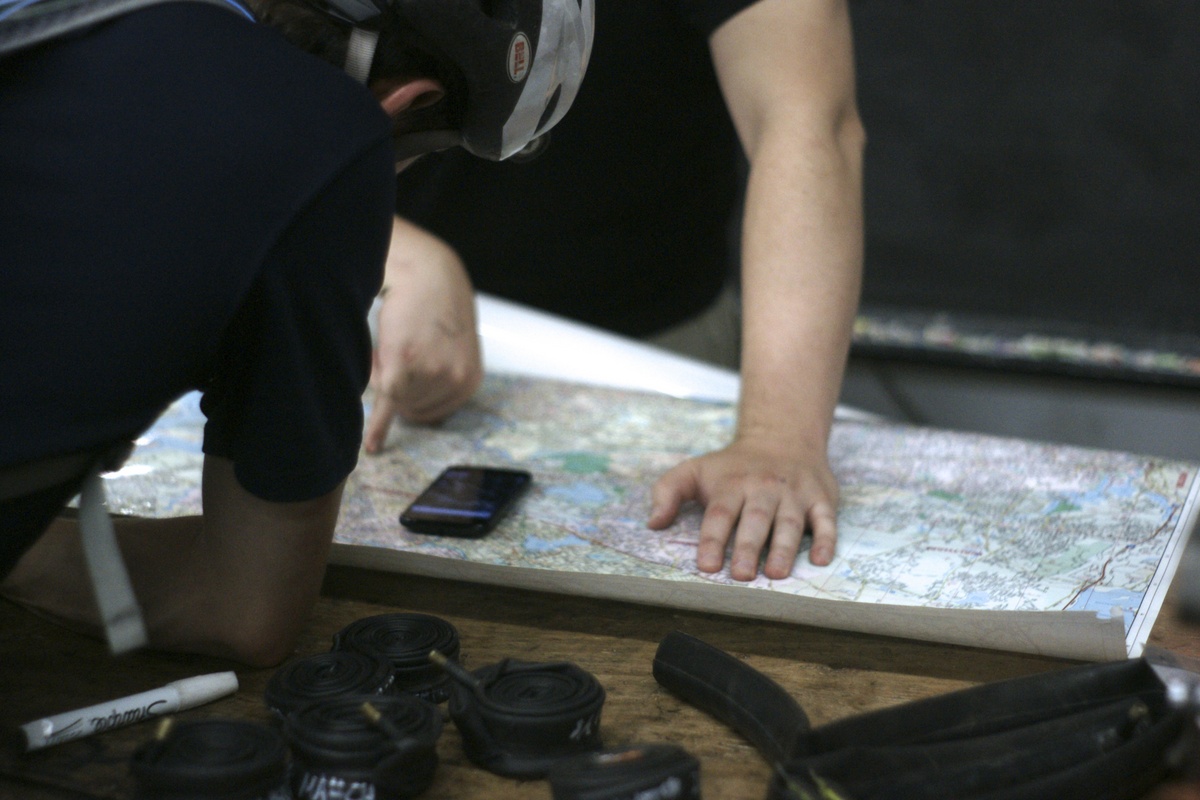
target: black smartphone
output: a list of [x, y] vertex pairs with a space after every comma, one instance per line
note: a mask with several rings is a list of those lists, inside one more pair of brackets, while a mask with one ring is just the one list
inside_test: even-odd
[[531, 473], [518, 469], [455, 465], [447, 468], [424, 490], [420, 493], [400, 516], [400, 523], [409, 530], [418, 533], [473, 538], [478, 538], [491, 531], [532, 481]]

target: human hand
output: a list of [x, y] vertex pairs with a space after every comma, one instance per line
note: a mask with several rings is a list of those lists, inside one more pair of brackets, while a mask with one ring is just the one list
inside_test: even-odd
[[683, 503], [692, 499], [704, 505], [696, 564], [704, 573], [720, 571], [731, 534], [734, 541], [730, 571], [735, 580], [750, 581], [756, 576], [760, 557], [769, 535], [770, 544], [763, 573], [767, 578], [784, 579], [791, 573], [806, 526], [814, 535], [809, 557], [813, 565], [826, 566], [833, 557], [836, 540], [836, 513], [839, 490], [824, 453], [781, 452], [773, 443], [736, 440], [726, 448], [685, 461], [663, 475], [653, 487], [649, 528], [659, 530], [671, 524]]
[[364, 447], [368, 453], [380, 452], [395, 415], [414, 423], [438, 422], [466, 403], [482, 381], [483, 367], [476, 325], [473, 288], [460, 258], [447, 244], [412, 224], [397, 218], [389, 251], [378, 319], [378, 341], [373, 356], [371, 383], [375, 395], [364, 436]]

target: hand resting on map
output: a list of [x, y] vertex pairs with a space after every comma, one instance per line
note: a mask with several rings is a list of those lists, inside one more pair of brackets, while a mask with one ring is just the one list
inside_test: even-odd
[[[727, 448], [682, 462], [655, 482], [649, 528], [659, 530], [670, 526], [684, 502], [695, 501], [705, 506], [696, 565], [704, 572], [718, 572], [724, 563], [728, 543], [733, 540], [730, 574], [737, 580], [752, 581], [767, 547], [763, 574], [775, 580], [790, 576], [805, 530], [814, 534], [809, 560], [818, 567], [830, 563], [835, 549], [838, 488], [823, 447], [803, 448], [791, 437], [780, 438], [778, 426], [751, 426], [769, 432], [758, 436], [742, 433]], [[460, 258], [449, 245], [416, 226], [397, 217], [387, 263], [371, 381], [375, 396], [363, 443], [368, 454], [380, 452], [395, 415], [416, 423], [438, 422], [462, 406], [482, 382], [482, 364], [471, 284]], [[793, 404], [787, 404], [780, 415], [795, 429]]]
[[367, 453], [380, 452], [395, 415], [416, 423], [438, 422], [463, 405], [477, 389], [484, 373], [476, 325], [473, 288], [459, 256], [444, 242], [410, 223], [396, 217], [387, 261], [379, 311], [378, 342], [373, 356], [371, 386], [376, 392], [363, 440]]
[[687, 460], [661, 476], [653, 488], [649, 527], [659, 531], [672, 523], [684, 501], [695, 501], [705, 505], [696, 563], [702, 572], [720, 571], [731, 535], [733, 539], [730, 573], [734, 579], [748, 581], [756, 577], [763, 548], [769, 544], [763, 574], [772, 579], [784, 579], [791, 573], [805, 529], [812, 531], [813, 543], [808, 557], [814, 565], [827, 565], [833, 557], [836, 540], [836, 513], [839, 491], [824, 451], [799, 454], [793, 450], [782, 450], [777, 443], [738, 438], [724, 449]]

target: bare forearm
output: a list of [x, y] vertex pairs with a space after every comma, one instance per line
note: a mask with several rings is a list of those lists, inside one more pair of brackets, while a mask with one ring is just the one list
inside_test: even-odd
[[812, 132], [812, 143], [799, 151], [793, 136], [769, 135], [760, 143], [749, 183], [744, 224], [743, 277], [744, 332], [739, 433], [765, 432], [823, 450], [840, 388], [860, 289], [863, 239], [861, 202], [862, 132], [855, 117], [830, 130]]
[[742, 272], [744, 327], [740, 432], [750, 434], [762, 430], [822, 449], [837, 399], [859, 293], [862, 257], [862, 157], [865, 135], [857, 113], [849, 13], [844, 0], [760, 0], [719, 28], [711, 42], [723, 93], [751, 166], [743, 228]]
[[[296, 503], [269, 503], [249, 496], [236, 485], [229, 462], [210, 458], [205, 465], [205, 516], [164, 519], [117, 518], [115, 525], [123, 559], [144, 617], [151, 648], [225, 657], [262, 666], [277, 663], [287, 655], [317, 596], [340, 503], [341, 488], [319, 499]], [[15, 567], [1, 587], [6, 596], [65, 624], [92, 634], [100, 630], [91, 582], [84, 565], [78, 530], [74, 520], [58, 520]]]
[[[197, 601], [196, 569], [190, 564], [202, 524], [200, 516], [167, 519], [116, 518], [114, 522], [123, 559], [145, 619], [152, 646], [169, 650], [178, 633], [174, 609], [194, 607]], [[101, 635], [101, 625], [94, 597], [94, 589], [84, 561], [79, 528], [76, 519], [64, 517], [54, 521], [46, 532], [25, 555], [2, 585], [5, 595], [65, 625], [97, 636]]]

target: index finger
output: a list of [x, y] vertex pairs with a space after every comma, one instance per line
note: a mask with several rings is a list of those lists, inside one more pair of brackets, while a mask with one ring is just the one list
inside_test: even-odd
[[375, 454], [382, 450], [386, 437], [396, 413], [396, 404], [389, 395], [381, 391], [376, 393], [364, 431], [364, 448], [368, 453]]

